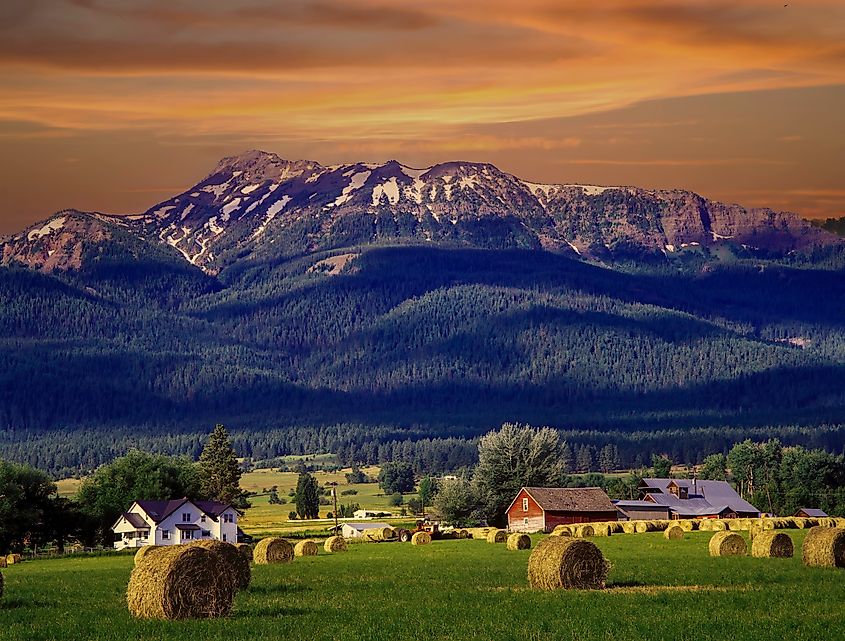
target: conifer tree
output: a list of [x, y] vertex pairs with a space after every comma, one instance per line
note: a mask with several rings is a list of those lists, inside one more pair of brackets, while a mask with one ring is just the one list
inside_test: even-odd
[[317, 480], [309, 473], [305, 472], [299, 474], [294, 498], [297, 514], [304, 519], [311, 519], [318, 518], [319, 514], [319, 494]]
[[243, 493], [240, 487], [241, 470], [229, 436], [223, 424], [217, 424], [208, 439], [199, 461], [201, 492], [205, 498], [226, 503], [237, 503], [243, 498]]

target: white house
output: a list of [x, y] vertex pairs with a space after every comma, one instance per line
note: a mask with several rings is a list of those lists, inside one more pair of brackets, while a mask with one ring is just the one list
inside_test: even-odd
[[237, 543], [238, 519], [239, 512], [230, 505], [212, 501], [195, 501], [185, 498], [176, 500], [164, 501], [151, 501], [143, 500], [135, 501], [126, 512], [122, 514], [112, 528], [116, 536], [114, 547], [118, 549], [141, 547], [147, 545], [171, 545], [184, 543], [200, 539], [214, 539], [233, 543]]

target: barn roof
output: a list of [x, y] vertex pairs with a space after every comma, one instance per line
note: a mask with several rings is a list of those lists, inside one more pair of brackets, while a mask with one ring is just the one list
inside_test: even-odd
[[829, 517], [827, 513], [820, 509], [812, 508], [801, 508], [798, 512], [802, 512], [811, 518], [822, 518]]
[[553, 488], [525, 487], [523, 488], [544, 511], [561, 511], [570, 512], [574, 511], [593, 512], [615, 512], [616, 509], [605, 492], [600, 488], [596, 487], [580, 488]]
[[[688, 505], [694, 507], [687, 501], [698, 500], [704, 500], [713, 508], [727, 505], [731, 511], [745, 513], [760, 513], [757, 508], [745, 500], [725, 481], [657, 478], [643, 478], [640, 485], [640, 489], [651, 489], [660, 491], [648, 493], [652, 497], [670, 497], [663, 504], [674, 506], [679, 505]], [[687, 488], [689, 492], [689, 499], [681, 499], [671, 494], [668, 489], [671, 484]]]
[[159, 523], [175, 512], [188, 502], [206, 514], [216, 519], [221, 514], [231, 506], [227, 504], [214, 501], [193, 501], [184, 497], [181, 499], [162, 501], [140, 500], [136, 501], [137, 505], [147, 513], [152, 518], [154, 522]]

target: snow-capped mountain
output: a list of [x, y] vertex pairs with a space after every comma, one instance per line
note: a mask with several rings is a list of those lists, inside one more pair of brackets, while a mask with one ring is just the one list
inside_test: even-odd
[[541, 248], [595, 258], [667, 254], [727, 243], [776, 255], [839, 242], [836, 237], [816, 228], [794, 214], [715, 203], [689, 191], [563, 184], [556, 185], [525, 182], [486, 163], [450, 162], [419, 169], [395, 162], [325, 166], [313, 161], [288, 161], [267, 152], [253, 151], [221, 160], [213, 172], [193, 187], [139, 215], [119, 216], [62, 212], [2, 244], [2, 264], [17, 262], [48, 271], [78, 267], [81, 247], [104, 242], [114, 237], [140, 239], [178, 252], [189, 262], [212, 274], [248, 256], [255, 259], [301, 255], [323, 249], [382, 242], [419, 242], [452, 243], [491, 248]]

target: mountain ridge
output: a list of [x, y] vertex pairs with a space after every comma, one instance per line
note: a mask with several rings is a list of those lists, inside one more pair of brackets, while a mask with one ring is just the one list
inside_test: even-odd
[[379, 163], [356, 163], [325, 166], [311, 160], [287, 160], [268, 152], [252, 150], [221, 159], [210, 173], [192, 187], [137, 214], [120, 215], [64, 210], [20, 233], [0, 240], [0, 265], [19, 264], [44, 271], [79, 269], [82, 246], [131, 237], [158, 247], [213, 275], [245, 259], [276, 259], [344, 247], [396, 241], [451, 244], [492, 249], [543, 249], [586, 259], [657, 258], [730, 245], [754, 254], [777, 257], [841, 243], [840, 239], [792, 213], [714, 202], [686, 189], [654, 190], [637, 187], [539, 183], [523, 180], [488, 163], [451, 161], [414, 169], [395, 160]]

